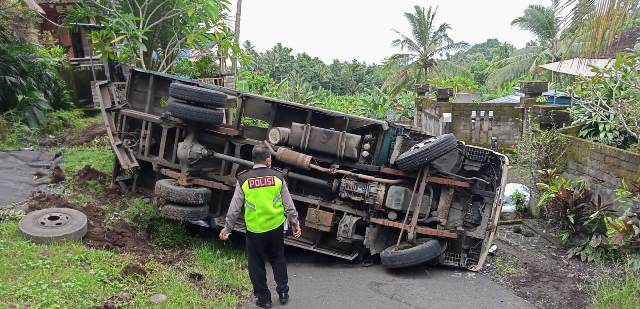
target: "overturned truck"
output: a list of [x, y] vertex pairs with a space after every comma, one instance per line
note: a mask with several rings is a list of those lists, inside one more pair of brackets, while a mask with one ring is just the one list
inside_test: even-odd
[[[478, 271], [482, 267], [495, 232], [501, 208], [501, 194], [505, 184], [507, 160], [505, 156], [487, 149], [466, 145], [450, 134], [434, 137], [407, 126], [327, 110], [224, 88], [155, 72], [131, 70], [124, 97], [117, 95], [111, 82], [97, 83], [99, 100], [111, 144], [117, 157], [112, 180], [124, 190], [142, 190], [153, 193], [155, 205], [163, 217], [221, 228], [232, 195], [238, 173], [251, 167], [251, 149], [258, 144], [265, 144], [273, 152], [273, 166], [283, 171], [300, 216], [303, 232], [301, 238], [285, 237], [285, 244], [349, 260], [369, 254], [380, 254], [381, 263], [393, 269], [431, 262]], [[243, 220], [239, 220], [235, 230], [244, 234]]]

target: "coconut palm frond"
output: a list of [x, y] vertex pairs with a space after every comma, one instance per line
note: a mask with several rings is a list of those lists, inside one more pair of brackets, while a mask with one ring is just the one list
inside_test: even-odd
[[640, 14], [640, 2], [637, 0], [564, 0], [563, 7], [571, 9], [565, 17], [568, 25], [567, 29], [571, 30], [575, 37], [584, 43], [580, 51], [583, 56], [594, 56], [610, 47], [616, 38], [629, 23], [637, 18]]
[[[424, 8], [419, 6], [414, 6], [415, 13], [411, 13], [407, 12], [404, 15], [411, 27], [411, 32], [413, 37], [417, 44], [421, 45], [425, 45], [429, 40], [429, 27], [424, 27], [424, 25], [427, 25], [427, 19]], [[429, 10], [429, 14], [431, 13]]]
[[529, 47], [516, 51], [513, 56], [496, 62], [493, 67], [497, 68], [493, 74], [487, 81], [487, 85], [492, 88], [498, 87], [504, 83], [517, 78], [531, 71], [532, 67], [535, 68], [536, 61], [539, 61], [539, 56], [542, 52], [540, 47], [536, 46], [536, 48]]
[[472, 78], [472, 75], [468, 67], [458, 64], [452, 61], [441, 60], [436, 62], [437, 64], [432, 71], [435, 76], [444, 79], [456, 76], [459, 76], [467, 78]]
[[559, 32], [559, 21], [556, 15], [557, 11], [556, 7], [547, 7], [540, 5], [530, 5], [525, 10], [523, 15], [515, 19], [511, 22], [511, 26], [517, 26], [522, 29], [530, 31], [543, 41], [550, 41], [555, 39]]
[[392, 47], [400, 47], [401, 50], [405, 50], [405, 49], [413, 53], [420, 53], [421, 51], [421, 46], [412, 39], [403, 34], [396, 30], [392, 30], [401, 37], [392, 41]]
[[416, 59], [417, 55], [413, 54], [395, 54], [388, 58], [389, 61], [393, 61], [396, 65], [401, 66], [405, 66], [410, 64]]
[[419, 74], [416, 70], [416, 63], [400, 67], [395, 71], [389, 75], [389, 76], [384, 82], [382, 88], [389, 93], [394, 96], [399, 93], [408, 86], [414, 83]]

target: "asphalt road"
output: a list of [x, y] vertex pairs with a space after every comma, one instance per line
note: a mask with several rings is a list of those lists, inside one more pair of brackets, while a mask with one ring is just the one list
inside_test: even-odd
[[[428, 308], [532, 308], [534, 307], [482, 274], [441, 267], [430, 268], [425, 266], [401, 271], [388, 271], [378, 264], [368, 267], [294, 248], [287, 247], [287, 251], [290, 291], [290, 303], [282, 307], [277, 301], [274, 282], [269, 271], [269, 283], [275, 308]], [[246, 308], [257, 308], [251, 302]]]

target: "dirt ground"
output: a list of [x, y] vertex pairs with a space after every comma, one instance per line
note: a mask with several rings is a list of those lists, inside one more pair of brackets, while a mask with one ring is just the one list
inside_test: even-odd
[[65, 144], [72, 146], [85, 144], [99, 137], [102, 137], [106, 135], [106, 128], [103, 123], [93, 125], [85, 130], [82, 131], [82, 134], [77, 134], [79, 135], [72, 136], [65, 140]]
[[[494, 242], [498, 247], [496, 254], [490, 257], [482, 271], [498, 282], [513, 289], [517, 295], [526, 299], [537, 307], [542, 308], [585, 308], [589, 306], [590, 299], [587, 288], [590, 283], [597, 278], [596, 274], [615, 271], [611, 269], [605, 269], [593, 263], [585, 263], [575, 258], [568, 258], [567, 254], [565, 249], [534, 233], [527, 226], [520, 224], [500, 226]], [[539, 231], [548, 231], [549, 229], [542, 220], [528, 220], [529, 224], [533, 226]], [[520, 230], [529, 232], [518, 232]]]
[[[33, 193], [33, 196], [28, 205], [30, 211], [41, 209], [57, 207], [63, 207], [75, 209], [81, 211], [88, 216], [88, 231], [83, 241], [90, 247], [101, 249], [108, 249], [123, 253], [128, 252], [143, 256], [151, 255], [153, 250], [148, 241], [148, 235], [139, 231], [133, 226], [121, 221], [117, 221], [107, 225], [107, 219], [105, 215], [105, 211], [97, 205], [93, 204], [88, 204], [83, 207], [68, 202], [62, 196], [54, 194], [48, 194], [38, 191]], [[108, 192], [105, 197], [108, 197]]]

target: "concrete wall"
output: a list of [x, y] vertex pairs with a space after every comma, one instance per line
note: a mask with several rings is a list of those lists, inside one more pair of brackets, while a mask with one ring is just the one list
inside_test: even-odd
[[[522, 108], [519, 107], [520, 103], [445, 103], [440, 106], [441, 115], [447, 116], [444, 122], [445, 130], [454, 134], [459, 139], [471, 144], [478, 145], [489, 145], [492, 137], [497, 138], [498, 143], [504, 145], [510, 145], [516, 143], [520, 135], [522, 124]], [[450, 123], [446, 122], [450, 113]]]
[[[482, 146], [490, 146], [492, 137], [497, 139], [498, 145], [508, 147], [518, 142], [523, 129], [523, 119], [529, 119], [538, 124], [540, 128], [545, 129], [554, 127], [559, 128], [564, 127], [569, 124], [569, 115], [565, 112], [566, 106], [552, 105], [537, 105], [518, 103], [460, 103], [438, 102], [428, 97], [418, 97], [416, 103], [418, 117], [414, 124], [429, 134], [436, 135], [447, 133], [453, 133], [458, 139], [470, 144]], [[537, 104], [534, 99], [532, 104]]]

